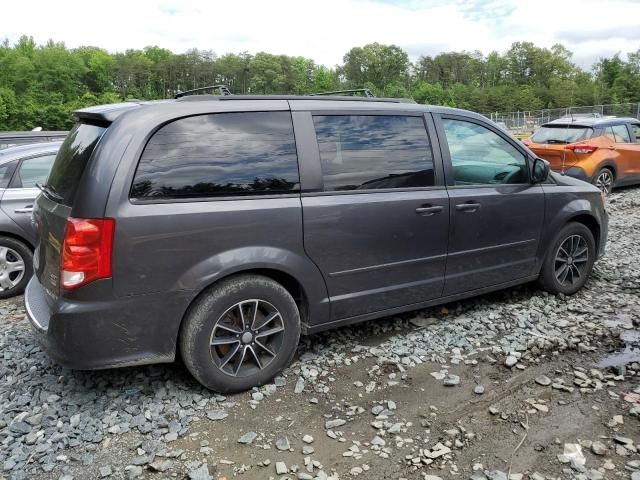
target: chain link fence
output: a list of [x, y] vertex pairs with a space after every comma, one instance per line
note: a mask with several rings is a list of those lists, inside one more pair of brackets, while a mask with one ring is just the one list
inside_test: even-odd
[[640, 103], [626, 103], [622, 104], [610, 104], [586, 106], [511, 112], [496, 112], [484, 115], [513, 133], [530, 134], [545, 123], [559, 118], [575, 116], [604, 117], [611, 116], [640, 118]]

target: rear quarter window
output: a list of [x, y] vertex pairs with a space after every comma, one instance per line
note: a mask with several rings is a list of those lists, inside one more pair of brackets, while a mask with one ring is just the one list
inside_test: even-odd
[[241, 112], [192, 116], [174, 121], [160, 128], [148, 142], [138, 164], [131, 190], [131, 198], [144, 199], [189, 198], [252, 195], [279, 194], [299, 191], [299, 179], [296, 149], [290, 112]]

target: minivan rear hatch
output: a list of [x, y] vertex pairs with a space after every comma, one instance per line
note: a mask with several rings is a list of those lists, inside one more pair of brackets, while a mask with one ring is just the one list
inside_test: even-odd
[[46, 184], [41, 186], [42, 193], [35, 202], [33, 215], [38, 229], [38, 245], [34, 254], [34, 265], [35, 273], [39, 281], [52, 297], [57, 297], [60, 293], [60, 258], [67, 220], [70, 215], [83, 174], [91, 159], [96, 146], [107, 129], [106, 124], [78, 123], [70, 132], [60, 149], [56, 157]]

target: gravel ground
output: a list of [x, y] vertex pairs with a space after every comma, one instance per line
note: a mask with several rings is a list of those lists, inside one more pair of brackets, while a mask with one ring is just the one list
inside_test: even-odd
[[39, 348], [25, 319], [21, 298], [0, 302], [0, 478], [23, 479], [117, 478], [264, 479], [274, 478], [323, 479], [353, 478], [426, 479], [470, 478], [476, 480], [640, 478], [640, 188], [621, 190], [609, 199], [610, 230], [607, 254], [597, 265], [587, 286], [574, 297], [551, 296], [530, 285], [469, 300], [303, 338], [295, 363], [270, 385], [226, 398], [202, 389], [179, 364], [93, 372], [74, 372], [55, 365]]

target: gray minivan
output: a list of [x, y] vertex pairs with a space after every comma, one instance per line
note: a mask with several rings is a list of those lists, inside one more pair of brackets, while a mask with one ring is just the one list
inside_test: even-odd
[[90, 369], [173, 361], [179, 352], [191, 373], [206, 387], [223, 392], [243, 390], [267, 382], [290, 363], [300, 335], [464, 298], [538, 279], [547, 290], [571, 295], [583, 286], [596, 259], [604, 252], [608, 221], [600, 191], [587, 183], [550, 173], [548, 165], [511, 136], [479, 114], [396, 99], [333, 97], [191, 95], [175, 100], [99, 106], [76, 111], [77, 122], [61, 149], [33, 212], [40, 239], [35, 254], [35, 274], [24, 295], [28, 316], [49, 355], [71, 368]]

